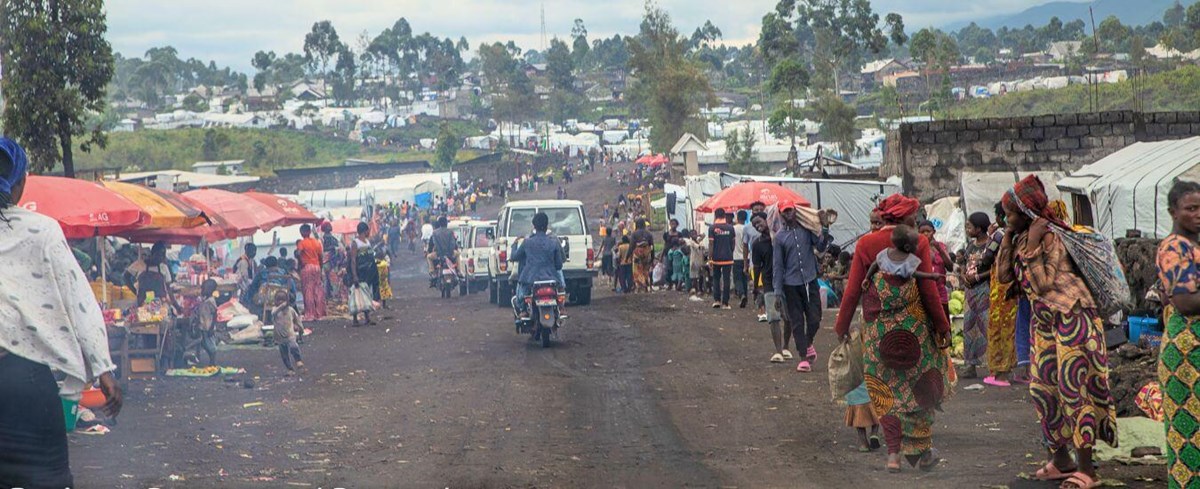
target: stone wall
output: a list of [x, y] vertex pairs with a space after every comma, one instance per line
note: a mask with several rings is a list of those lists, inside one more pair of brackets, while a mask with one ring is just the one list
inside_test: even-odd
[[906, 193], [927, 203], [942, 197], [959, 194], [960, 172], [1062, 171], [1070, 172], [1098, 160], [1134, 143], [1183, 138], [1200, 135], [1200, 111], [1147, 113], [1115, 111], [1111, 112], [1049, 115], [1028, 117], [951, 120], [904, 124], [889, 134], [884, 161], [880, 168], [880, 177], [901, 176]]
[[394, 177], [402, 174], [419, 173], [431, 171], [429, 162], [425, 161], [352, 165], [343, 165], [328, 167], [275, 170], [276, 176], [263, 179], [254, 186], [262, 191], [280, 194], [296, 194], [300, 191], [347, 188], [356, 186], [360, 180], [382, 179]]

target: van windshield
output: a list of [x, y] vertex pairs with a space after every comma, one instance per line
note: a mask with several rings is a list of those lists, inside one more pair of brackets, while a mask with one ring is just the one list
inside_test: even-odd
[[527, 236], [533, 233], [532, 218], [538, 211], [545, 212], [549, 219], [549, 228], [551, 233], [562, 236], [569, 235], [580, 235], [585, 234], [584, 225], [579, 209], [574, 207], [564, 207], [566, 208], [514, 209], [510, 211], [508, 227], [508, 237], [516, 237]]

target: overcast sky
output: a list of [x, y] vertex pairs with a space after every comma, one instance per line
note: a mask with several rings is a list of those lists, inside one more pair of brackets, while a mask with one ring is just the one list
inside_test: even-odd
[[[540, 6], [544, 4], [548, 37], [568, 37], [575, 18], [584, 19], [591, 38], [633, 33], [638, 27], [644, 6], [643, 0], [306, 0], [108, 0], [109, 38], [115, 50], [127, 56], [141, 56], [149, 47], [173, 45], [183, 58], [210, 60], [251, 73], [250, 60], [255, 51], [301, 52], [304, 35], [317, 20], [331, 20], [344, 42], [355, 39], [366, 30], [372, 37], [401, 17], [407, 18], [415, 33], [430, 32], [440, 37], [466, 37], [473, 47], [483, 41], [514, 40], [525, 49], [540, 47]], [[756, 39], [763, 15], [774, 8], [775, 0], [659, 0], [681, 31], [689, 33], [709, 19], [722, 30], [727, 41], [742, 44]], [[1019, 11], [1047, 0], [991, 0], [983, 2], [956, 0], [873, 0], [874, 8], [882, 15], [896, 10], [903, 15], [910, 30]]]

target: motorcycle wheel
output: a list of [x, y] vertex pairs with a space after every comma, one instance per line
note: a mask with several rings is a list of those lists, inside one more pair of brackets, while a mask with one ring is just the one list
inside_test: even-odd
[[541, 346], [544, 348], [549, 348], [551, 344], [551, 328], [539, 326], [541, 337]]

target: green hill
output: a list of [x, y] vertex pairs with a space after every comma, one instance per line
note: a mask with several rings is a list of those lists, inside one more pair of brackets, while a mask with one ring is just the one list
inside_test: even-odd
[[[1096, 111], [1121, 110], [1136, 110], [1135, 89], [1142, 102], [1141, 110], [1147, 112], [1196, 110], [1200, 105], [1200, 67], [1190, 66], [1145, 77], [1136, 83], [1129, 81], [1116, 84], [1100, 84], [1099, 89], [1099, 106]], [[955, 105], [948, 110], [947, 116], [952, 119], [1020, 116], [1083, 112], [1089, 110], [1088, 90], [1096, 88], [1085, 85], [1073, 85], [1060, 89], [1027, 91], [984, 99], [976, 99]]]

